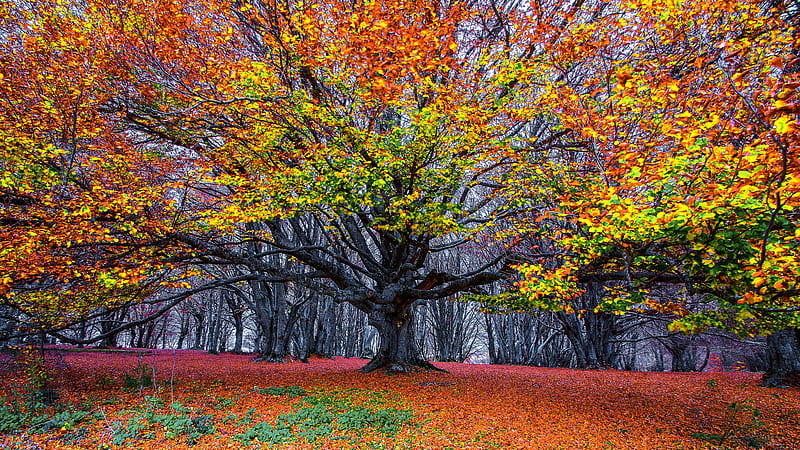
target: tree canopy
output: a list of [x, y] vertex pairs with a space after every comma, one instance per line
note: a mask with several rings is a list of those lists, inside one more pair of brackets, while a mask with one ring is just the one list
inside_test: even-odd
[[[797, 76], [796, 8], [779, 2], [622, 1], [468, 2], [379, 1], [85, 1], [4, 2], [0, 8], [0, 94], [0, 206], [0, 294], [5, 304], [25, 312], [43, 327], [59, 327], [95, 308], [148, 300], [168, 308], [197, 291], [240, 282], [289, 283], [352, 305], [368, 314], [381, 336], [381, 349], [365, 370], [426, 366], [411, 337], [412, 304], [464, 294], [510, 309], [559, 309], [576, 313], [570, 302], [592, 283], [604, 285], [600, 310], [650, 309], [677, 313], [674, 329], [690, 332], [714, 325], [754, 334], [797, 324], [798, 241]], [[444, 271], [432, 263], [476, 242], [492, 242], [483, 258]], [[682, 297], [701, 295], [713, 302], [708, 310], [688, 316], [681, 297], [666, 301], [654, 294], [664, 283], [683, 286]], [[211, 268], [236, 268], [238, 272], [209, 280]]]

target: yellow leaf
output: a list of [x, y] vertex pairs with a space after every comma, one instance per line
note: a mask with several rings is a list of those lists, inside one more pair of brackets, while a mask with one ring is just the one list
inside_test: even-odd
[[775, 121], [774, 125], [776, 132], [780, 134], [784, 134], [789, 132], [793, 130], [794, 128], [795, 121], [788, 116], [787, 115], [783, 115]]

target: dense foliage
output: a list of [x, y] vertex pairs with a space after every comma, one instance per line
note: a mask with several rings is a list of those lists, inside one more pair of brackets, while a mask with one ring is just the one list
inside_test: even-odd
[[[43, 332], [56, 333], [68, 324], [138, 301], [155, 305], [142, 322], [153, 319], [196, 293], [223, 287], [246, 299], [265, 338], [286, 335], [287, 323], [269, 321], [290, 296], [298, 307], [313, 295], [362, 310], [380, 335], [380, 347], [365, 372], [384, 367], [401, 372], [427, 365], [412, 334], [414, 305], [465, 294], [505, 310], [548, 309], [572, 315], [650, 311], [674, 315], [673, 330], [692, 332], [720, 326], [750, 336], [798, 325], [798, 197], [800, 167], [797, 154], [797, 9], [792, 2], [734, 1], [552, 1], [534, 2], [317, 1], [301, 2], [191, 0], [40, 1], [0, 3], [0, 292], [3, 307]], [[264, 359], [283, 359], [287, 343], [274, 339]], [[106, 337], [137, 323], [123, 323], [91, 339]], [[474, 247], [484, 247], [469, 260], [454, 256]], [[689, 311], [689, 299], [699, 297], [707, 306]]]

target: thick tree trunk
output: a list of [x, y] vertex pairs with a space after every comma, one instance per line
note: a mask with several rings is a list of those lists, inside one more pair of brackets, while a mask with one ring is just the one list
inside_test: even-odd
[[252, 282], [251, 287], [253, 294], [253, 301], [252, 307], [257, 322], [259, 335], [256, 342], [256, 349], [257, 355], [253, 360], [268, 362], [285, 362], [288, 351], [288, 342], [287, 333], [292, 332], [288, 328], [288, 318], [286, 308], [286, 286], [282, 284], [274, 284], [270, 285], [260, 282]]
[[688, 348], [682, 348], [672, 353], [673, 358], [672, 361], [672, 372], [693, 372], [697, 371], [697, 361], [694, 352]]
[[581, 326], [575, 314], [568, 314], [562, 311], [558, 311], [557, 316], [561, 322], [564, 330], [565, 335], [572, 346], [575, 358], [575, 367], [582, 369], [596, 369], [596, 361], [589, 361], [588, 347], [580, 330]]
[[767, 371], [762, 380], [762, 386], [768, 387], [789, 386], [800, 386], [800, 329], [796, 328], [791, 328], [775, 332], [767, 338]]
[[585, 292], [579, 299], [578, 307], [585, 311], [581, 314], [558, 311], [556, 316], [561, 324], [565, 334], [574, 350], [577, 367], [583, 369], [599, 369], [609, 367], [613, 350], [612, 341], [614, 330], [614, 315], [603, 312], [593, 312], [604, 295], [602, 285], [598, 283], [588, 283], [584, 285]]
[[314, 353], [323, 357], [331, 357], [333, 353], [336, 335], [335, 337], [335, 311], [336, 307], [332, 301], [326, 300], [322, 310], [325, 311], [320, 321], [319, 321], [316, 346]]
[[694, 336], [689, 337], [680, 335], [671, 335], [669, 339], [669, 343], [664, 345], [672, 356], [672, 372], [693, 372], [697, 371], [697, 359], [690, 345]]
[[383, 368], [388, 373], [405, 373], [412, 372], [422, 369], [445, 371], [436, 367], [420, 356], [416, 343], [411, 313], [412, 309], [408, 308], [405, 312], [398, 314], [390, 314], [383, 311], [372, 312], [369, 316], [369, 324], [377, 329], [380, 337], [380, 344], [377, 352], [373, 359], [359, 371], [366, 373]]
[[[118, 318], [123, 318], [127, 312], [127, 308], [121, 309], [123, 310], [113, 312], [106, 309], [108, 308], [102, 308], [105, 313], [99, 319], [100, 330], [101, 334], [107, 334], [118, 325]], [[113, 348], [118, 346], [117, 338], [117, 334], [110, 334], [99, 342], [98, 346], [101, 348]]]
[[319, 299], [315, 298], [310, 301], [309, 305], [303, 312], [302, 326], [299, 327], [300, 337], [298, 340], [298, 357], [302, 362], [307, 362], [311, 354], [315, 351], [317, 339], [315, 332], [318, 318], [317, 314]]
[[671, 333], [667, 339], [661, 342], [670, 354], [672, 358], [671, 370], [674, 372], [694, 372], [698, 371], [698, 362], [696, 353], [693, 348], [693, 344], [697, 336], [685, 336], [681, 334]]

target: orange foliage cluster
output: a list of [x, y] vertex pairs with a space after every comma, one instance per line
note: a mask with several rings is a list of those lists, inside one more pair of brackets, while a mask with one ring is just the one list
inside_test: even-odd
[[[57, 358], [47, 357], [58, 369], [55, 385], [65, 401], [94, 403], [106, 419], [93, 424], [85, 437], [76, 445], [64, 445], [56, 433], [0, 437], [5, 448], [25, 448], [34, 442], [43, 448], [93, 448], [110, 443], [114, 421], [128, 419], [122, 411], [143, 403], [143, 395], [156, 395], [168, 404], [176, 400], [201, 413], [215, 415], [216, 434], [201, 437], [191, 449], [242, 448], [232, 437], [249, 427], [221, 421], [228, 414], [244, 415], [254, 407], [256, 421], [274, 422], [278, 415], [290, 411], [300, 400], [255, 393], [253, 387], [299, 386], [308, 391], [319, 393], [352, 389], [353, 395], [369, 396], [373, 392], [388, 392], [389, 406], [412, 409], [414, 421], [392, 437], [364, 434], [358, 444], [324, 439], [313, 443], [299, 440], [280, 448], [401, 448], [426, 449], [541, 448], [545, 449], [612, 448], [638, 449], [714, 447], [697, 436], [740, 432], [754, 417], [746, 411], [735, 412], [730, 404], [747, 404], [760, 411], [763, 424], [749, 431], [768, 441], [767, 448], [794, 448], [800, 441], [800, 389], [787, 389], [778, 391], [757, 387], [758, 375], [746, 373], [698, 373], [692, 374], [578, 370], [441, 363], [450, 374], [423, 372], [396, 377], [381, 373], [359, 374], [356, 370], [365, 363], [358, 359], [312, 359], [310, 364], [252, 364], [248, 356], [203, 354], [199, 352], [163, 350], [143, 356], [131, 353], [64, 353]], [[153, 366], [160, 391], [127, 392], [122, 389], [122, 377], [143, 362]], [[183, 440], [169, 439], [158, 432], [155, 439], [135, 443], [140, 448], [189, 448]], [[3, 373], [2, 392], [11, 392], [22, 379]], [[237, 399], [233, 404], [220, 408], [220, 399]], [[726, 448], [735, 448], [743, 443], [731, 439]]]

